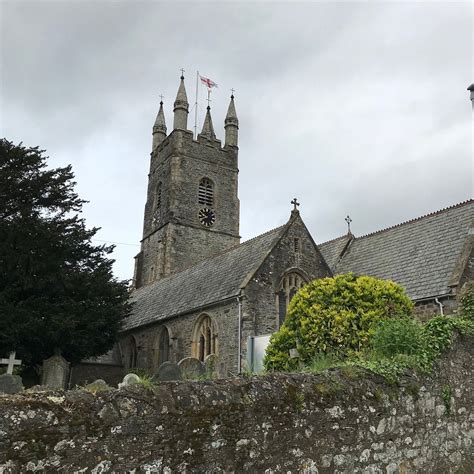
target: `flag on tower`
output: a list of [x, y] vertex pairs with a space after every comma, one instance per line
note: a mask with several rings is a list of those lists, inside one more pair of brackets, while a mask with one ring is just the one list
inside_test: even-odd
[[200, 79], [202, 83], [208, 87], [208, 89], [210, 89], [214, 87], [218, 87], [217, 83], [216, 83], [210, 79], [202, 76], [200, 76]]

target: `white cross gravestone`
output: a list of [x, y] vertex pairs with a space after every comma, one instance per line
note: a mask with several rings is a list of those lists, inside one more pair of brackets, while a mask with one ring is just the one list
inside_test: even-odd
[[7, 371], [6, 373], [10, 375], [13, 374], [13, 370], [14, 366], [20, 366], [22, 362], [23, 361], [15, 359], [16, 355], [16, 351], [12, 352], [11, 352], [8, 359], [4, 358], [0, 359], [0, 365], [7, 365]]

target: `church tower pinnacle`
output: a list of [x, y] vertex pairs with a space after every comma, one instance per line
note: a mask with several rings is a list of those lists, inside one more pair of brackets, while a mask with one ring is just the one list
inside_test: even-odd
[[234, 96], [232, 91], [231, 99], [229, 105], [227, 113], [225, 120], [225, 146], [238, 146], [238, 135], [239, 123], [236, 112], [234, 101]]
[[165, 139], [167, 134], [167, 130], [164, 113], [163, 108], [163, 102], [161, 99], [160, 103], [160, 107], [153, 128], [153, 134], [152, 151]]
[[204, 136], [211, 139], [215, 139], [216, 137], [214, 130], [212, 119], [210, 111], [210, 107], [208, 104], [206, 114], [202, 129], [200, 136]]
[[185, 76], [181, 75], [181, 80], [174, 105], [174, 120], [173, 129], [178, 129], [187, 130], [187, 122], [189, 109], [189, 105], [188, 101], [185, 87], [184, 82], [184, 77]]

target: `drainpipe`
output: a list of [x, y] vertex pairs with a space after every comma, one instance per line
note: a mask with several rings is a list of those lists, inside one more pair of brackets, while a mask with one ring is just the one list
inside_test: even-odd
[[243, 296], [242, 298], [241, 290], [238, 296], [237, 295], [238, 309], [238, 362], [238, 366], [237, 364], [238, 369], [238, 373], [240, 376], [241, 372], [241, 348], [242, 326], [242, 302]]
[[438, 303], [440, 310], [440, 315], [443, 316], [444, 316], [443, 304], [441, 303], [437, 297], [434, 300], [437, 305]]

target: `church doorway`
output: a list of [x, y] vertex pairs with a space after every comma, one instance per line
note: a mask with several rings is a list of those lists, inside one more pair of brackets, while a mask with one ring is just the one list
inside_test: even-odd
[[211, 354], [217, 354], [217, 349], [218, 341], [216, 329], [214, 323], [208, 315], [202, 315], [198, 321], [195, 328], [192, 346], [192, 356], [202, 361], [204, 361], [207, 356]]

